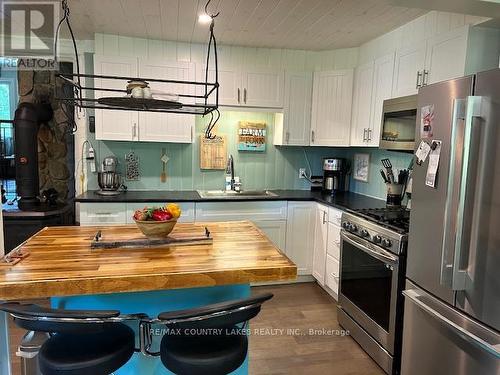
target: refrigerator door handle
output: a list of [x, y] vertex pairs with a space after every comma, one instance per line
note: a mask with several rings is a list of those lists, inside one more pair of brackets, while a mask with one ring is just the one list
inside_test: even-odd
[[476, 140], [473, 136], [473, 128], [475, 123], [480, 120], [481, 112], [481, 104], [482, 98], [477, 96], [469, 96], [467, 99], [467, 105], [465, 121], [465, 130], [464, 132], [462, 164], [459, 193], [458, 210], [456, 220], [456, 231], [454, 255], [453, 259], [452, 282], [452, 289], [456, 291], [466, 290], [468, 286], [472, 281], [466, 268], [461, 268], [463, 253], [462, 255], [463, 245], [465, 241], [464, 236], [465, 229], [466, 211], [470, 203], [469, 199], [471, 183], [469, 177], [472, 161], [472, 154], [471, 150], [475, 145]]
[[427, 293], [414, 289], [410, 289], [402, 292], [404, 296], [421, 309], [463, 338], [469, 343], [489, 352], [495, 357], [500, 359], [500, 344], [494, 340], [496, 342], [491, 343], [466, 329], [452, 320], [453, 318], [448, 317], [427, 304], [422, 300], [425, 298], [429, 298], [433, 299], [433, 297], [428, 296]]
[[452, 122], [451, 127], [452, 131], [450, 149], [450, 162], [448, 177], [447, 193], [445, 202], [444, 229], [444, 234], [442, 244], [442, 254], [440, 274], [440, 282], [442, 286], [452, 288], [453, 268], [453, 256], [455, 252], [455, 230], [458, 205], [458, 188], [460, 184], [460, 173], [463, 150], [461, 139], [463, 132], [467, 99], [455, 99], [453, 103]]

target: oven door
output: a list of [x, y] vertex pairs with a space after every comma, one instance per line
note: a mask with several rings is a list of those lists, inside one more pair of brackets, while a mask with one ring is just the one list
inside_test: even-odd
[[340, 307], [391, 354], [394, 355], [394, 350], [398, 281], [399, 257], [381, 248], [342, 229], [341, 234], [341, 256], [339, 296], [338, 300]]

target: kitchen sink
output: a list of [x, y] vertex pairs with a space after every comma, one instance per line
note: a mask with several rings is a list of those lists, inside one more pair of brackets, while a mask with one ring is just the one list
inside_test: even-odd
[[249, 190], [237, 192], [235, 191], [213, 190], [207, 190], [201, 191], [199, 190], [197, 191], [201, 198], [223, 198], [227, 199], [236, 198], [260, 198], [273, 197], [277, 197], [278, 195], [270, 191], [264, 190]]

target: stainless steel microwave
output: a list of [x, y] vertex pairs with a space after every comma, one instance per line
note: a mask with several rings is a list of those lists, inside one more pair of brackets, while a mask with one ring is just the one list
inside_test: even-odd
[[406, 151], [413, 151], [416, 137], [415, 136], [417, 107], [417, 95], [411, 95], [392, 99], [384, 100], [383, 105], [382, 122], [381, 126], [380, 141], [379, 147], [383, 149]]

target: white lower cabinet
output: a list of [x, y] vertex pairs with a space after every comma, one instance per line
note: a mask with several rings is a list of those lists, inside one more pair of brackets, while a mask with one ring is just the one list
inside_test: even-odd
[[264, 232], [264, 233], [273, 244], [277, 247], [283, 251], [285, 251], [286, 243], [286, 230], [287, 224], [286, 220], [272, 221], [267, 221], [261, 220], [259, 221], [254, 221], [255, 225]]
[[328, 207], [321, 205], [317, 205], [315, 212], [315, 233], [314, 240], [313, 263], [313, 276], [321, 286], [325, 284], [325, 267], [327, 247], [328, 223]]
[[312, 271], [314, 240], [316, 203], [312, 202], [288, 202], [287, 220], [286, 243], [285, 253], [297, 266], [297, 272], [299, 276], [311, 275]]
[[325, 285], [335, 294], [335, 297], [338, 297], [339, 277], [339, 272], [340, 266], [338, 260], [328, 254], [327, 253], [326, 260]]
[[80, 203], [80, 225], [84, 226], [101, 225], [120, 225], [126, 223], [126, 203]]

